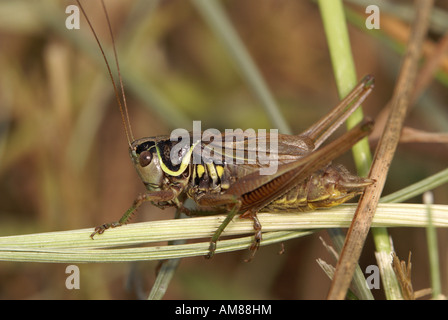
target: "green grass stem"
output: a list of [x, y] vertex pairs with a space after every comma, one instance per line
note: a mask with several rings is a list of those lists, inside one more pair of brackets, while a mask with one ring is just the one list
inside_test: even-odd
[[[47, 262], [59, 263], [116, 262], [151, 260], [159, 260], [197, 256], [202, 256], [208, 253], [210, 237], [226, 215], [213, 216], [135, 223], [109, 230], [92, 240], [89, 236], [94, 228], [75, 230], [0, 237], [0, 261]], [[310, 234], [315, 230], [330, 228], [348, 228], [356, 208], [355, 204], [345, 204], [329, 210], [321, 210], [305, 213], [260, 213], [258, 216], [264, 231], [262, 245], [267, 245]], [[427, 206], [422, 204], [380, 204], [373, 221], [372, 227], [425, 227], [427, 223]], [[241, 237], [217, 242], [217, 253], [247, 249], [253, 241], [253, 229], [252, 222], [245, 219], [234, 218], [222, 235], [236, 236]], [[432, 205], [432, 220], [435, 227], [444, 228], [448, 227], [448, 205]], [[160, 245], [160, 241], [185, 240], [190, 239], [205, 239], [200, 243], [165, 246]], [[144, 244], [155, 244], [154, 246], [140, 247]]]

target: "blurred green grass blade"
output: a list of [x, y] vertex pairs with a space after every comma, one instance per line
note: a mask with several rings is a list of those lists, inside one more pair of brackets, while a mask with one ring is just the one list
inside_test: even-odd
[[171, 259], [162, 262], [162, 265], [158, 271], [156, 280], [152, 288], [148, 297], [148, 300], [161, 300], [166, 292], [167, 288], [177, 269], [182, 259]]
[[428, 221], [426, 229], [427, 242], [429, 259], [432, 296], [433, 299], [438, 299], [441, 295], [441, 282], [439, 264], [439, 259], [437, 239], [437, 233], [433, 221], [432, 213], [433, 195], [431, 192], [425, 192], [423, 195], [423, 201], [427, 206], [427, 217]]
[[275, 128], [278, 128], [281, 133], [292, 133], [284, 118], [281, 114], [278, 107], [263, 78], [231, 23], [229, 21], [222, 7], [218, 1], [214, 0], [192, 0], [193, 3], [220, 40], [223, 44], [225, 48], [233, 59], [242, 75], [254, 93], [261, 103]]
[[[335, 78], [335, 80], [340, 98], [345, 97], [356, 85], [358, 81], [353, 58], [351, 51], [351, 47], [342, 2], [338, 0], [319, 0], [318, 2], [324, 26]], [[372, 159], [367, 137], [359, 142], [352, 148], [354, 160], [360, 176], [367, 176]], [[360, 106], [347, 120], [347, 128], [349, 129], [353, 127], [363, 119], [363, 112]]]
[[448, 182], [448, 168], [437, 173], [418, 182], [408, 186], [398, 191], [383, 197], [380, 200], [381, 203], [396, 203], [403, 202], [409, 199], [424, 193], [425, 192], [433, 189], [443, 184]]

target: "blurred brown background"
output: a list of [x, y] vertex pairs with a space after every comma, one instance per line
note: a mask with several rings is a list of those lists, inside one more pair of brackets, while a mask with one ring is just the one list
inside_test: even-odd
[[[67, 30], [65, 25], [67, 1], [22, 1], [0, 1], [0, 236], [85, 228], [118, 219], [144, 188], [129, 161], [126, 138], [104, 62], [84, 19], [79, 30]], [[192, 120], [202, 120], [202, 128], [270, 128], [271, 124], [225, 50], [190, 1], [178, 0], [154, 1], [106, 1], [116, 39], [135, 138], [166, 134], [178, 126], [191, 130]], [[224, 0], [224, 8], [263, 76], [293, 131], [299, 134], [338, 102], [328, 49], [317, 4], [311, 1], [262, 0]], [[311, 236], [286, 242], [284, 255], [278, 255], [281, 246], [263, 247], [251, 263], [243, 263], [248, 251], [217, 255], [209, 261], [199, 257], [183, 260], [166, 294], [165, 299], [324, 299], [331, 283], [315, 261], [318, 257], [332, 261], [317, 237], [329, 238], [324, 230]], [[136, 298], [141, 292], [145, 298], [155, 278], [156, 262], [132, 264], [79, 264], [81, 275], [81, 290], [65, 289], [65, 265], [0, 262], [0, 299], [103, 299]], [[375, 91], [363, 106], [365, 115], [375, 118], [391, 96], [407, 34], [410, 16], [397, 5], [412, 5], [412, 1], [377, 1], [381, 10], [381, 30], [367, 30], [364, 26], [366, 4], [361, 1], [346, 2], [352, 48], [359, 79], [368, 72], [376, 77]], [[425, 143], [408, 143], [399, 145], [383, 194], [390, 193], [444, 169], [448, 159], [447, 144]], [[445, 68], [410, 113], [405, 125], [431, 132], [448, 132], [446, 64]], [[390, 229], [397, 253], [403, 260], [412, 251], [414, 289], [429, 288], [428, 259], [424, 229]], [[110, 40], [100, 1], [86, 1], [84, 5], [102, 42], [109, 48]], [[133, 220], [171, 219], [174, 213], [169, 210], [162, 211], [148, 204], [143, 206]], [[439, 229], [439, 244], [444, 294], [447, 289], [447, 231]], [[432, 24], [427, 51], [448, 29], [447, 22]], [[373, 241], [369, 237], [360, 263], [363, 270], [370, 264], [375, 264]], [[435, 189], [435, 203], [448, 204], [447, 185]], [[135, 270], [137, 288], [126, 289], [130, 270]], [[338, 159], [354, 172], [351, 154]], [[447, 15], [447, 2], [435, 1], [440, 13]], [[381, 290], [373, 290], [376, 298], [384, 298]], [[422, 202], [419, 197], [410, 202]]]

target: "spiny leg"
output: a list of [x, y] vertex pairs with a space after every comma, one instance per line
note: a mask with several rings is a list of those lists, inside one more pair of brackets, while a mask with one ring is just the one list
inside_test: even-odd
[[256, 212], [248, 211], [241, 215], [241, 218], [253, 219], [253, 228], [255, 232], [254, 235], [254, 240], [249, 248], [251, 252], [251, 256], [247, 259], [246, 258], [245, 262], [250, 262], [254, 257], [260, 245], [262, 238], [262, 227], [260, 222], [256, 214]]
[[170, 190], [166, 191], [157, 191], [139, 195], [134, 201], [132, 205], [123, 215], [120, 220], [110, 223], [106, 223], [102, 225], [95, 228], [93, 233], [89, 236], [93, 239], [96, 234], [102, 234], [106, 229], [113, 228], [121, 226], [127, 223], [132, 215], [138, 208], [142, 203], [149, 201], [157, 201], [155, 202], [169, 201], [175, 198], [176, 194]]

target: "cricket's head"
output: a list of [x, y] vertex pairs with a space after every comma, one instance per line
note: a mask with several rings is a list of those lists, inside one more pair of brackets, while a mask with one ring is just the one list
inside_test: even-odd
[[170, 136], [158, 136], [156, 137], [144, 138], [136, 140], [130, 145], [130, 155], [134, 165], [141, 179], [149, 191], [155, 191], [164, 189], [172, 178], [185, 180], [185, 175], [188, 175], [188, 169], [192, 153], [192, 149], [188, 143], [180, 143], [170, 140]]
[[162, 163], [157, 151], [157, 137], [145, 138], [134, 141], [130, 147], [130, 156], [134, 166], [142, 181], [149, 191], [154, 191], [161, 190], [162, 184], [163, 184], [164, 172], [162, 168]]

